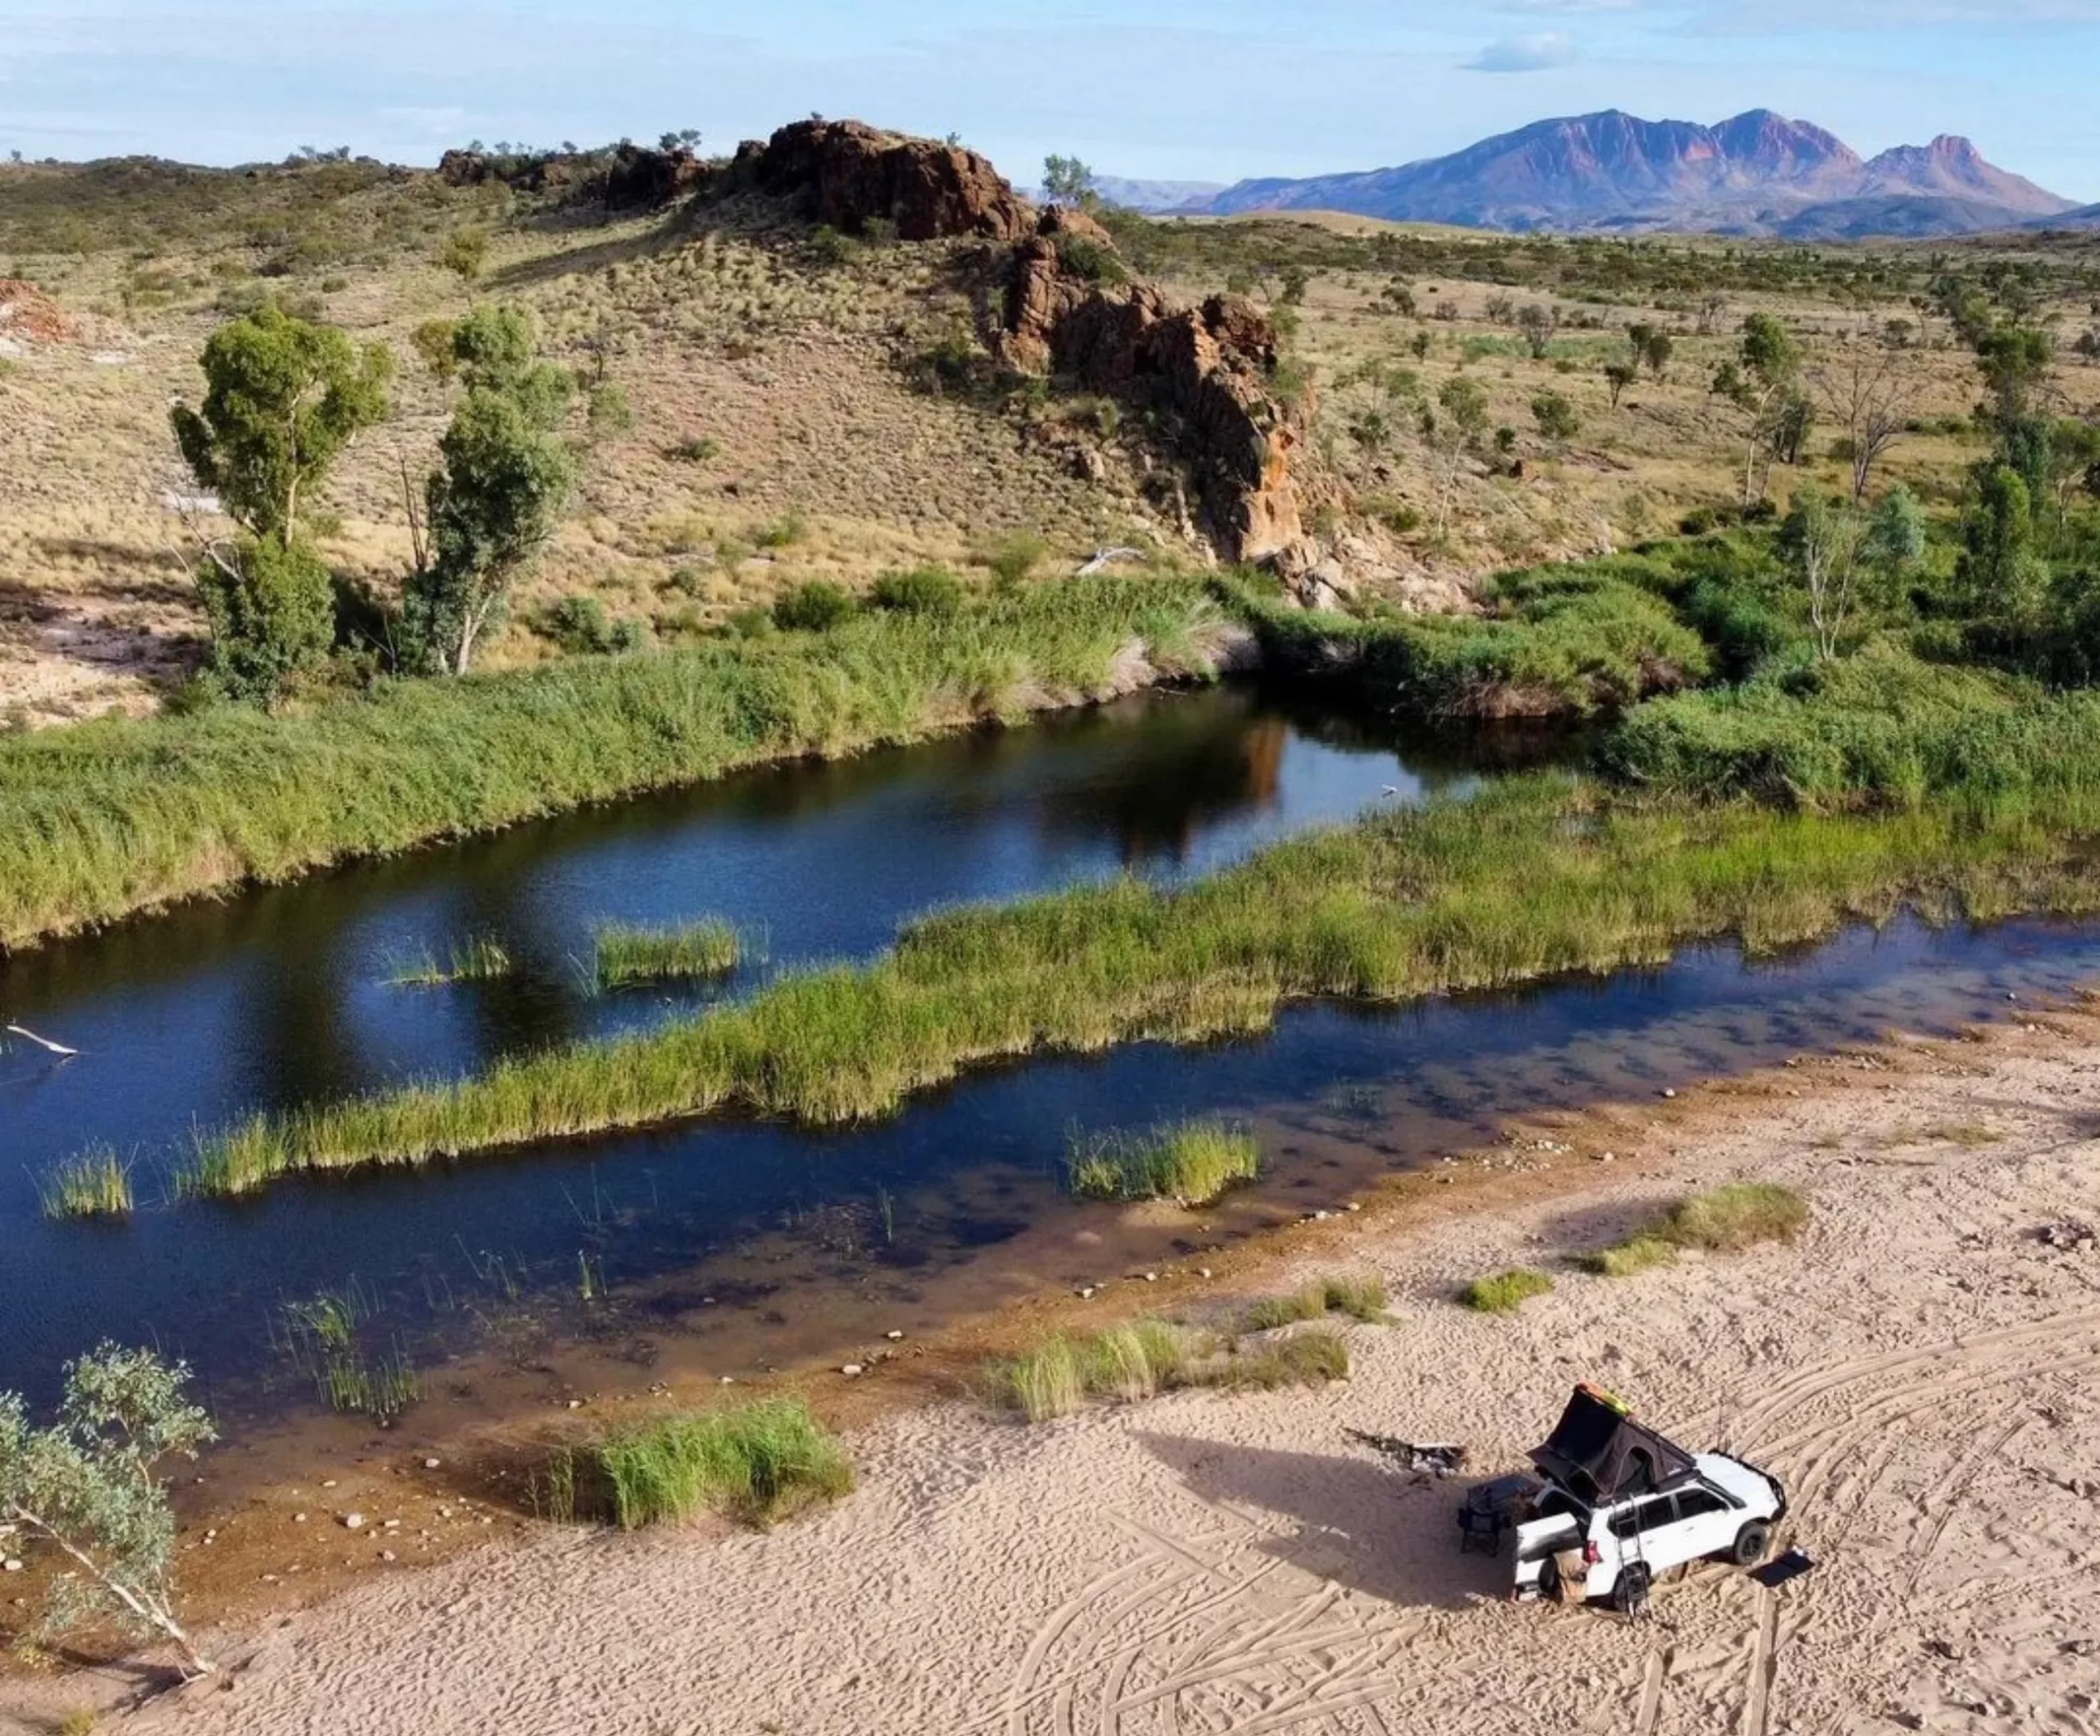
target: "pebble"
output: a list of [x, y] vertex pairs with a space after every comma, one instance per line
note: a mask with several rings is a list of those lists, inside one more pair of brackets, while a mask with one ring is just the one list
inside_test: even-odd
[[1080, 1287], [1076, 1292], [1082, 1300], [1090, 1299], [1097, 1293], [1097, 1286], [1089, 1286]]
[[582, 1408], [583, 1400], [573, 1398], [568, 1401], [567, 1407], [570, 1411]]
[[1212, 1269], [1208, 1267], [1198, 1268], [1198, 1275], [1202, 1279], [1209, 1280], [1212, 1276]]
[[437, 1510], [438, 1516], [442, 1519], [449, 1520], [453, 1517], [454, 1509], [449, 1505], [441, 1505]]
[[396, 1560], [395, 1553], [390, 1550], [381, 1551], [381, 1559], [385, 1562], [391, 1563]]
[[328, 1479], [323, 1481], [320, 1487], [325, 1489], [335, 1488], [338, 1485], [336, 1479]]
[[720, 1377], [719, 1383], [725, 1386], [733, 1384], [733, 1376], [724, 1375]]
[[17, 1558], [10, 1557], [0, 1561], [0, 1570], [11, 1574], [21, 1572], [24, 1567], [22, 1560]]
[[435, 1470], [441, 1468], [442, 1460], [436, 1457], [427, 1457], [423, 1461], [423, 1468], [427, 1470]]
[[294, 1513], [293, 1517], [294, 1524], [307, 1524], [308, 1515], [303, 1511]]
[[1678, 1095], [1674, 1089], [1666, 1088], [1660, 1094], [1662, 1097], [1667, 1099], [1673, 1099]]
[[892, 1341], [902, 1341], [906, 1335], [901, 1330], [891, 1330], [886, 1335], [887, 1338]]
[[360, 1512], [353, 1511], [342, 1515], [341, 1524], [347, 1530], [356, 1531], [363, 1528], [367, 1522], [365, 1516]]
[[864, 1366], [857, 1363], [851, 1363], [842, 1365], [841, 1373], [847, 1377], [856, 1377], [864, 1373]]
[[1158, 1272], [1148, 1271], [1144, 1273], [1144, 1281], [1148, 1283], [1157, 1282], [1158, 1279]]

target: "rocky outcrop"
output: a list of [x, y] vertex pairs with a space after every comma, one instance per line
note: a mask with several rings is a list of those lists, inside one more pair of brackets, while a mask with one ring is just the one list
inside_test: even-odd
[[623, 143], [607, 153], [503, 155], [469, 149], [448, 150], [441, 159], [437, 175], [448, 185], [467, 188], [496, 180], [522, 194], [564, 194], [597, 198], [613, 208], [639, 210], [658, 208], [692, 194], [707, 181], [710, 171], [693, 152], [681, 146], [665, 151]]
[[1000, 345], [1003, 363], [1019, 372], [1059, 373], [1089, 390], [1125, 399], [1151, 412], [1174, 456], [1185, 466], [1197, 496], [1203, 531], [1228, 561], [1273, 562], [1290, 573], [1310, 559], [1291, 468], [1303, 425], [1274, 390], [1276, 337], [1265, 315], [1243, 296], [1215, 295], [1198, 308], [1179, 306], [1153, 285], [1128, 282], [1105, 231], [1084, 212], [1052, 207], [1013, 254]]
[[1029, 234], [1035, 224], [1035, 211], [979, 153], [944, 143], [887, 133], [861, 122], [811, 120], [783, 127], [764, 144], [751, 142], [741, 146], [728, 176], [733, 185], [797, 201], [813, 221], [855, 234], [875, 223], [892, 225], [899, 239], [914, 241], [972, 236], [1011, 242]]

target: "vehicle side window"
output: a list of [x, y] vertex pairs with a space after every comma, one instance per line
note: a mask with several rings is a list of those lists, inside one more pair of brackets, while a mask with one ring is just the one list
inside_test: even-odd
[[1728, 1504], [1718, 1495], [1710, 1490], [1696, 1487], [1680, 1491], [1676, 1496], [1679, 1519], [1688, 1519], [1727, 1511]]
[[1637, 1532], [1649, 1532], [1673, 1522], [1673, 1510], [1671, 1498], [1666, 1496], [1647, 1500], [1623, 1510], [1614, 1515], [1609, 1524], [1613, 1535], [1622, 1539], [1632, 1537]]

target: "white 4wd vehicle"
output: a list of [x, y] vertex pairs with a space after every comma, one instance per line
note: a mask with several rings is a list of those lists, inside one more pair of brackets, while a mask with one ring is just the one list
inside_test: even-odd
[[1514, 1529], [1514, 1594], [1522, 1597], [1577, 1596], [1631, 1613], [1644, 1606], [1651, 1584], [1667, 1569], [1708, 1557], [1752, 1567], [1768, 1554], [1774, 1526], [1787, 1513], [1787, 1496], [1775, 1477], [1723, 1453], [1691, 1455], [1631, 1418], [1618, 1402], [1593, 1387], [1579, 1387], [1552, 1437], [1532, 1456], [1542, 1480], [1507, 1479], [1475, 1492], [1460, 1523], [1469, 1537]]

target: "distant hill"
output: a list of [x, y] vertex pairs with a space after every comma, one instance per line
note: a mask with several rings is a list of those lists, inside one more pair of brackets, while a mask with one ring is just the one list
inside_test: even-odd
[[1112, 176], [1098, 176], [1094, 181], [1094, 191], [1108, 203], [1132, 210], [1162, 214], [1207, 209], [1216, 199], [1227, 190], [1225, 182], [1124, 179]]
[[1874, 235], [1942, 235], [2007, 227], [2071, 211], [2073, 203], [1988, 162], [1970, 141], [1949, 135], [1865, 159], [1825, 129], [1757, 109], [1712, 126], [1675, 121], [1649, 121], [1618, 111], [1541, 121], [1447, 156], [1396, 167], [1307, 179], [1244, 180], [1198, 205], [1184, 198], [1167, 206], [1126, 199], [1138, 208], [1224, 216], [1258, 211], [1327, 209], [1396, 221], [1431, 222], [1506, 231], [1691, 231], [1834, 240]]

